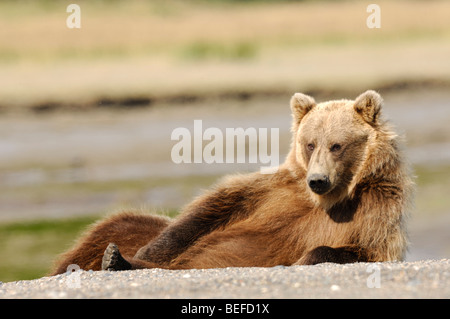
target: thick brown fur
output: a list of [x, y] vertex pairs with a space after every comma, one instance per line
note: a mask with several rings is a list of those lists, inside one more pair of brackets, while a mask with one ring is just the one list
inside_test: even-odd
[[[115, 243], [130, 269], [159, 267], [171, 269], [261, 266], [317, 264], [323, 262], [344, 263], [362, 261], [382, 261], [403, 260], [407, 244], [405, 219], [412, 197], [413, 185], [400, 151], [396, 135], [381, 118], [382, 99], [377, 92], [367, 91], [354, 100], [331, 101], [317, 104], [313, 98], [297, 92], [291, 99], [293, 119], [292, 129], [293, 135], [291, 152], [275, 174], [255, 173], [228, 177], [187, 206], [179, 217], [172, 221], [151, 215], [117, 215], [95, 225], [81, 239], [74, 248], [62, 256], [52, 274], [64, 273], [68, 265], [77, 264], [83, 269], [101, 270], [103, 254], [109, 243]], [[328, 188], [320, 191], [311, 186], [311, 180], [316, 176], [323, 176]], [[106, 258], [102, 269], [122, 270], [124, 266], [118, 266]]]
[[126, 255], [134, 255], [138, 249], [146, 244], [160, 233], [171, 221], [167, 218], [131, 212], [124, 212], [109, 217], [90, 226], [88, 230], [82, 235], [73, 248], [60, 256], [57, 260], [52, 274], [65, 273], [69, 265], [74, 264], [85, 270], [100, 270], [103, 253], [110, 242], [116, 242]]

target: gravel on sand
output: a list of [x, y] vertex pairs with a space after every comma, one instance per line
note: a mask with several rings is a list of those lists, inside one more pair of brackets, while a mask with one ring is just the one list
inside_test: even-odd
[[291, 299], [296, 298], [450, 298], [450, 259], [406, 262], [360, 263], [342, 265], [329, 263], [312, 266], [278, 266], [270, 268], [251, 267], [247, 268], [202, 269], [180, 270], [149, 269], [117, 272], [101, 271], [96, 272], [79, 270], [52, 277], [45, 277], [33, 280], [0, 283], [0, 298], [193, 298], [248, 298], [252, 299], [279, 298]]

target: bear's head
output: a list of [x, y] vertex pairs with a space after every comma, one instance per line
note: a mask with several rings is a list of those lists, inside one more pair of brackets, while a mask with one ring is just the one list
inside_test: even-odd
[[313, 98], [301, 93], [296, 93], [291, 99], [291, 108], [293, 116], [293, 141], [291, 159], [298, 170], [304, 171], [306, 186], [314, 201], [326, 209], [330, 208], [335, 204], [350, 196], [355, 186], [361, 179], [360, 172], [367, 169], [364, 165], [372, 148], [376, 146], [375, 140], [382, 124], [380, 120], [380, 113], [382, 102], [381, 96], [376, 91], [367, 91], [353, 100], [341, 100], [325, 102], [317, 104]]

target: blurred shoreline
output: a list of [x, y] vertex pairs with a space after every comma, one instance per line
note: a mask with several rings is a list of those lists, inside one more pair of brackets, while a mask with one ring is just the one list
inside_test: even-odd
[[[337, 98], [344, 96], [355, 96], [365, 88], [350, 88], [346, 84], [341, 87], [328, 88], [310, 87], [304, 90], [300, 90], [293, 91], [289, 89], [270, 88], [254, 89], [223, 89], [216, 92], [197, 92], [174, 94], [152, 94], [147, 95], [139, 94], [135, 95], [125, 94], [123, 96], [91, 98], [93, 100], [80, 102], [75, 99], [71, 101], [58, 102], [54, 100], [41, 101], [37, 103], [25, 104], [19, 108], [13, 104], [0, 104], [0, 114], [7, 115], [21, 114], [29, 112], [37, 114], [56, 112], [60, 111], [67, 112], [84, 112], [99, 109], [111, 110], [113, 111], [122, 109], [126, 110], [138, 108], [159, 107], [168, 107], [183, 104], [188, 105], [198, 103], [222, 100], [232, 103], [235, 101], [244, 101], [256, 98], [262, 98], [281, 97], [291, 95], [296, 92], [301, 92], [315, 97], [322, 100]], [[446, 91], [450, 90], [450, 79], [421, 79], [415, 80], [411, 79], [388, 82], [384, 82], [382, 85], [376, 84], [365, 87], [386, 94], [401, 94], [408, 91], [429, 89], [435, 91]]]

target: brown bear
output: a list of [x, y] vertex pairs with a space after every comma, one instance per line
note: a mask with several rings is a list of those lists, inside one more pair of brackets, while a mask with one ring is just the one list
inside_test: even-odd
[[175, 220], [156, 216], [127, 213], [114, 216], [96, 224], [85, 234], [74, 248], [63, 255], [52, 274], [65, 272], [69, 264], [76, 264], [86, 270], [123, 270], [145, 268], [177, 269], [289, 265], [308, 265], [326, 262], [341, 263], [403, 260], [407, 244], [405, 218], [412, 198], [413, 184], [400, 151], [397, 136], [381, 117], [382, 98], [374, 91], [367, 91], [353, 100], [337, 100], [317, 104], [313, 98], [297, 92], [291, 99], [290, 104], [293, 116], [291, 149], [284, 163], [272, 174], [255, 173], [228, 177], [189, 204]]

